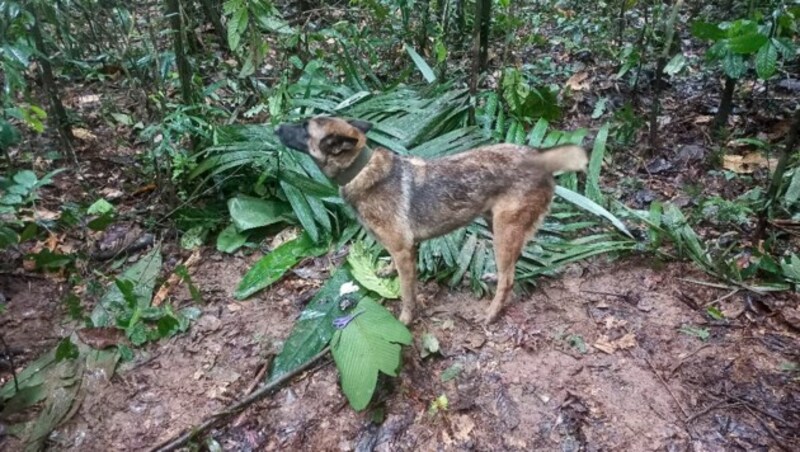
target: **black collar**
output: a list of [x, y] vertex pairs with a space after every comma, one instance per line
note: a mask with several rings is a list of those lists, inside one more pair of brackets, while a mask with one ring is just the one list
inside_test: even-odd
[[360, 153], [350, 166], [346, 168], [333, 179], [340, 186], [344, 186], [351, 182], [368, 164], [373, 154], [373, 150], [366, 146], [365, 145]]

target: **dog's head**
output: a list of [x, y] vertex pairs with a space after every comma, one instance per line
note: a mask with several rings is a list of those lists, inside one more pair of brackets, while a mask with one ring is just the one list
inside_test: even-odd
[[328, 177], [334, 177], [353, 163], [366, 143], [366, 132], [371, 129], [372, 123], [356, 120], [347, 120], [331, 117], [316, 117], [298, 124], [283, 124], [278, 127], [277, 134], [280, 140], [285, 146], [308, 154], [313, 158]]

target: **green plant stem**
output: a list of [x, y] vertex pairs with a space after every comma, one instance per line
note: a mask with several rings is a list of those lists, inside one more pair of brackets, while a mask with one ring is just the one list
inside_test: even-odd
[[718, 111], [714, 119], [712, 130], [716, 133], [723, 129], [727, 123], [730, 114], [732, 110], [733, 102], [733, 96], [735, 92], [736, 84], [736, 79], [726, 76], [725, 79], [725, 84]]
[[795, 112], [791, 128], [788, 136], [779, 156], [778, 162], [769, 186], [767, 193], [767, 201], [759, 213], [757, 225], [753, 240], [757, 243], [763, 239], [767, 224], [769, 219], [771, 208], [777, 203], [783, 178], [787, 168], [789, 160], [794, 151], [797, 147], [800, 134], [800, 106]]
[[665, 40], [664, 47], [657, 61], [656, 74], [654, 85], [653, 99], [650, 114], [650, 121], [649, 146], [651, 151], [655, 149], [658, 139], [658, 114], [660, 110], [660, 99], [663, 71], [667, 63], [670, 53], [675, 32], [675, 23], [679, 10], [683, 4], [683, 0], [676, 0], [669, 15], [665, 24]]
[[318, 361], [330, 352], [330, 347], [326, 346], [322, 351], [300, 366], [276, 379], [262, 386], [257, 390], [249, 395], [230, 405], [226, 408], [209, 416], [201, 423], [188, 429], [176, 438], [172, 438], [163, 442], [151, 449], [151, 452], [168, 452], [176, 450], [185, 445], [191, 440], [199, 436], [212, 427], [223, 421], [230, 416], [239, 412], [260, 399], [278, 389], [293, 378], [311, 367]]
[[173, 46], [180, 80], [183, 102], [187, 105], [191, 105], [193, 100], [191, 67], [184, 50], [183, 34], [183, 26], [179, 0], [166, 0], [166, 12], [170, 20], [173, 37]]

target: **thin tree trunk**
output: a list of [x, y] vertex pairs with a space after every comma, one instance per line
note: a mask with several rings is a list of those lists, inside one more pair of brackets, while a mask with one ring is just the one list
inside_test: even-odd
[[683, 0], [676, 0], [665, 25], [665, 35], [666, 37], [663, 50], [657, 61], [655, 84], [653, 90], [653, 97], [650, 114], [649, 147], [651, 151], [655, 150], [658, 139], [658, 116], [660, 109], [660, 102], [661, 88], [663, 77], [663, 71], [670, 55], [675, 31], [675, 23], [678, 12], [683, 3]]
[[489, 38], [491, 27], [492, 0], [477, 0], [483, 2], [483, 9], [481, 18], [480, 41], [480, 71], [482, 72], [486, 69], [488, 58]]
[[[482, 69], [481, 56], [481, 44], [482, 40], [481, 35], [483, 19], [485, 12], [484, 8], [485, 4], [484, 0], [476, 0], [475, 5], [475, 14], [473, 27], [472, 48], [472, 65], [469, 86], [470, 95], [474, 98], [477, 93], [477, 89], [478, 83]], [[469, 119], [470, 123], [474, 123], [474, 108], [470, 108]]]
[[182, 17], [180, 11], [179, 0], [166, 0], [166, 9], [167, 15], [170, 19], [173, 37], [173, 45], [181, 86], [182, 97], [185, 104], [191, 104], [193, 100], [192, 79], [192, 74], [190, 64], [184, 50]]
[[733, 96], [735, 92], [736, 84], [736, 80], [727, 76], [726, 75], [724, 89], [718, 111], [714, 119], [713, 126], [713, 131], [718, 132], [724, 128], [727, 124], [729, 116], [732, 111], [733, 103]]
[[764, 238], [764, 236], [772, 207], [777, 203], [783, 178], [787, 168], [789, 160], [800, 143], [800, 106], [795, 111], [793, 122], [788, 136], [779, 156], [777, 165], [772, 177], [766, 196], [767, 201], [762, 208], [758, 216], [758, 221], [754, 237], [754, 242], [757, 243]]
[[55, 119], [57, 129], [63, 145], [72, 159], [76, 161], [76, 156], [72, 147], [72, 134], [67, 113], [61, 101], [47, 50], [43, 39], [39, 12], [35, 3], [31, 2], [29, 5], [29, 12], [34, 18], [34, 22], [31, 29], [36, 47], [41, 57], [39, 59], [41, 82], [49, 100], [51, 107], [51, 114]]
[[211, 0], [200, 0], [201, 5], [205, 15], [211, 23], [220, 42], [220, 46], [225, 49], [228, 49], [227, 38], [227, 33], [223, 24], [222, 24], [220, 12], [214, 5]]

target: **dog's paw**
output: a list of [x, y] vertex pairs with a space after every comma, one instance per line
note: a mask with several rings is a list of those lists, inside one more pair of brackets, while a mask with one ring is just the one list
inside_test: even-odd
[[488, 326], [496, 321], [502, 311], [502, 306], [497, 306], [491, 305], [487, 310], [485, 314], [483, 322], [484, 326]]
[[498, 280], [497, 274], [495, 273], [486, 273], [482, 275], [481, 280], [486, 283], [492, 284], [496, 284]]
[[405, 325], [408, 326], [412, 324], [413, 318], [414, 317], [412, 312], [410, 311], [403, 310], [400, 315], [399, 317], [399, 321]]
[[394, 264], [392, 263], [383, 268], [379, 269], [375, 274], [380, 278], [391, 278], [397, 276], [397, 270]]

